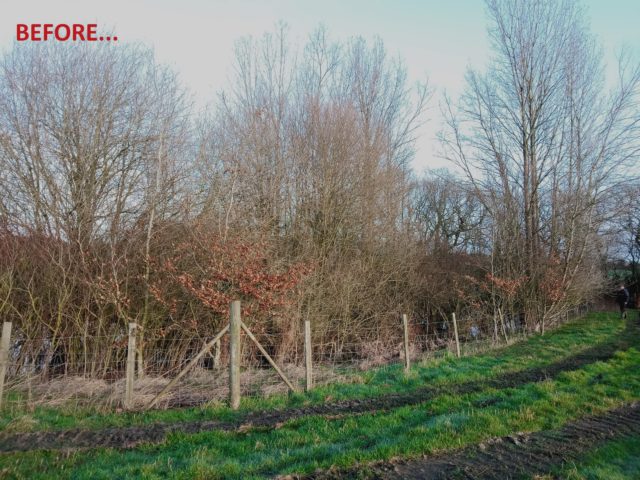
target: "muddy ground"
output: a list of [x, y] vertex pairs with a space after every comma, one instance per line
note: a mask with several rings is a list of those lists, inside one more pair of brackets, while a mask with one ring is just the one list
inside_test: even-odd
[[562, 429], [538, 432], [529, 434], [518, 434], [495, 439], [455, 452], [432, 456], [425, 456], [419, 459], [384, 462], [354, 467], [350, 469], [319, 472], [310, 476], [291, 476], [287, 478], [298, 480], [365, 479], [443, 479], [472, 479], [477, 480], [529, 478], [535, 475], [545, 474], [567, 462], [574, 461], [583, 453], [591, 451], [607, 441], [624, 437], [640, 435], [640, 404], [635, 403], [597, 416], [586, 417], [577, 421], [566, 424]]

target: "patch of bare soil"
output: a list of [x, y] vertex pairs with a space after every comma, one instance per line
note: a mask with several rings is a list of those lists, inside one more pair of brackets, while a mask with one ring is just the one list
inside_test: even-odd
[[[178, 432], [190, 434], [214, 430], [229, 431], [252, 428], [275, 428], [289, 420], [311, 415], [333, 417], [369, 413], [388, 410], [422, 403], [443, 394], [462, 394], [480, 391], [488, 387], [501, 388], [510, 388], [554, 378], [562, 372], [575, 370], [595, 362], [609, 360], [617, 351], [627, 349], [637, 329], [636, 322], [629, 321], [627, 329], [617, 340], [595, 346], [582, 352], [551, 364], [532, 369], [507, 373], [496, 377], [452, 385], [420, 388], [407, 393], [389, 394], [372, 398], [348, 400], [318, 405], [279, 410], [251, 412], [234, 421], [203, 421], [110, 428], [98, 430], [77, 429], [0, 435], [0, 452], [26, 451], [39, 449], [64, 450], [102, 447], [129, 448], [143, 442], [154, 443], [163, 441], [169, 433]], [[494, 403], [490, 399], [474, 406], [481, 409]]]
[[607, 441], [624, 437], [640, 435], [640, 404], [635, 403], [600, 415], [587, 417], [567, 424], [559, 430], [544, 431], [528, 434], [519, 434], [493, 439], [484, 443], [455, 452], [432, 456], [425, 456], [419, 459], [377, 463], [345, 470], [337, 470], [317, 473], [306, 477], [288, 477], [297, 480], [304, 479], [324, 480], [357, 478], [362, 479], [471, 479], [476, 480], [529, 478], [535, 475], [543, 475], [567, 462], [577, 460], [580, 455], [590, 451]]

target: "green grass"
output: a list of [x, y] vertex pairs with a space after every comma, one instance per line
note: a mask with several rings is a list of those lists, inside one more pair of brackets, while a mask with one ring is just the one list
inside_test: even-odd
[[[522, 342], [494, 350], [484, 354], [457, 359], [450, 355], [437, 359], [431, 359], [416, 364], [408, 375], [404, 374], [401, 364], [363, 372], [351, 373], [352, 382], [320, 387], [307, 394], [277, 395], [267, 398], [244, 398], [239, 412], [232, 411], [223, 404], [218, 404], [195, 408], [116, 413], [75, 407], [61, 408], [36, 408], [32, 411], [19, 407], [8, 408], [0, 413], [0, 431], [29, 431], [76, 428], [98, 429], [113, 426], [143, 425], [158, 422], [178, 422], [211, 419], [232, 420], [251, 410], [281, 409], [348, 399], [358, 399], [374, 397], [390, 393], [410, 392], [423, 386], [443, 386], [493, 377], [506, 373], [543, 366], [560, 360], [597, 344], [619, 341], [632, 341], [625, 331], [625, 324], [613, 315], [602, 313], [592, 313], [585, 318], [564, 326], [545, 336], [533, 336]], [[17, 403], [8, 401], [9, 406]]]
[[571, 480], [634, 480], [640, 478], [640, 437], [634, 436], [608, 442], [583, 456], [576, 462], [570, 463], [554, 471], [554, 476]]
[[[401, 408], [388, 412], [328, 420], [321, 417], [303, 417], [287, 422], [280, 428], [272, 431], [250, 430], [243, 432], [206, 432], [194, 435], [173, 434], [161, 445], [148, 445], [122, 452], [112, 449], [98, 449], [92, 452], [70, 454], [33, 452], [0, 457], [0, 466], [17, 478], [46, 478], [52, 474], [57, 478], [255, 478], [297, 472], [310, 473], [319, 468], [327, 468], [333, 465], [347, 467], [356, 463], [401, 456], [413, 456], [428, 452], [437, 452], [477, 443], [490, 437], [507, 435], [517, 431], [533, 431], [557, 428], [568, 421], [584, 415], [606, 410], [640, 397], [640, 377], [629, 378], [628, 372], [640, 364], [640, 351], [631, 349], [618, 354], [608, 362], [598, 362], [578, 371], [561, 374], [555, 381], [549, 380], [516, 388], [497, 390], [493, 389], [462, 396], [443, 395], [421, 405]], [[496, 397], [499, 402], [487, 408], [475, 408], [474, 403], [488, 396]]]
[[[562, 373], [552, 380], [498, 390], [490, 388], [464, 395], [444, 394], [424, 403], [383, 412], [329, 419], [313, 416], [297, 418], [274, 430], [251, 429], [241, 432], [205, 432], [194, 435], [172, 434], [162, 444], [141, 446], [132, 450], [99, 449], [78, 453], [32, 452], [0, 456], [0, 472], [8, 478], [258, 478], [289, 473], [310, 473], [318, 468], [343, 467], [400, 456], [407, 457], [450, 450], [477, 443], [489, 438], [524, 431], [534, 431], [558, 428], [568, 421], [590, 414], [604, 411], [640, 398], [640, 352], [636, 347], [616, 353], [609, 361], [590, 364], [576, 371]], [[605, 315], [592, 315], [587, 319], [565, 327], [547, 336], [531, 338], [527, 342], [484, 355], [459, 359], [447, 359], [418, 365], [408, 377], [392, 369], [369, 373], [367, 383], [326, 388], [321, 395], [374, 395], [376, 387], [384, 391], [408, 391], [424, 384], [443, 384], [471, 380], [548, 363], [598, 343], [624, 340], [638, 345], [637, 334], [629, 335], [620, 321]], [[575, 475], [602, 467], [609, 453], [606, 449], [586, 459]], [[269, 401], [272, 408], [305, 401], [304, 397], [296, 399], [281, 398]], [[631, 446], [611, 444], [624, 458]], [[635, 467], [627, 462], [621, 467], [623, 474]], [[318, 401], [323, 398], [317, 391], [309, 401]], [[492, 400], [490, 406], [481, 407], [488, 398]], [[226, 410], [221, 408], [214, 412], [222, 415]]]

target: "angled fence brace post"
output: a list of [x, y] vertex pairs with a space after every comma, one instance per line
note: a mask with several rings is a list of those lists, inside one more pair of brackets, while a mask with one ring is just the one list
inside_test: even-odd
[[231, 408], [235, 410], [239, 408], [240, 404], [240, 373], [241, 351], [241, 301], [233, 301], [230, 308], [230, 352], [229, 399]]
[[213, 339], [206, 343], [197, 355], [180, 371], [178, 375], [171, 380], [154, 398], [147, 406], [146, 408], [151, 408], [155, 406], [159, 399], [177, 383], [186, 373], [190, 371], [213, 346], [219, 343], [223, 335], [226, 334], [229, 329], [229, 325], [225, 325]]
[[291, 382], [269, 354], [266, 350], [260, 343], [247, 326], [242, 322], [240, 322], [241, 328], [249, 338], [258, 348], [261, 353], [276, 372], [280, 377], [286, 384], [292, 392], [296, 392], [297, 390], [295, 386]]
[[2, 329], [2, 336], [0, 339], [0, 408], [2, 407], [3, 393], [6, 371], [8, 366], [10, 342], [10, 339], [12, 327], [12, 322], [4, 322]]

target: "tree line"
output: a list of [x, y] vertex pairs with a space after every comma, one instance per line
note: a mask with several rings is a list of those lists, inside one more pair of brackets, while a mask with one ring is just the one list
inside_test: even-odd
[[236, 42], [232, 81], [204, 113], [197, 110], [176, 72], [156, 61], [150, 49], [141, 45], [16, 44], [0, 61], [0, 313], [18, 331], [24, 363], [39, 357], [45, 373], [54, 355], [63, 355], [67, 368], [93, 376], [107, 375], [116, 365], [128, 321], [138, 323], [138, 372], [145, 373], [148, 352], [165, 344], [181, 353], [225, 324], [229, 300], [243, 299], [253, 330], [271, 335], [268, 347], [278, 359], [295, 360], [300, 353], [299, 337], [303, 319], [311, 319], [315, 336], [325, 342], [365, 343], [387, 338], [396, 330], [400, 313], [409, 312], [433, 333], [452, 311], [488, 319], [486, 334], [498, 340], [515, 328], [542, 332], [573, 307], [593, 299], [607, 287], [604, 264], [618, 220], [633, 216], [638, 197], [629, 180], [640, 150], [639, 65], [621, 57], [617, 85], [608, 90], [600, 46], [590, 32], [579, 4], [571, 1], [487, 0], [493, 58], [486, 71], [468, 70], [466, 90], [460, 99], [443, 98], [442, 154], [460, 172], [431, 171], [419, 176], [409, 166], [416, 153], [416, 137], [427, 107], [436, 100], [429, 84], [410, 85], [402, 60], [389, 56], [381, 39], [335, 41], [320, 27], [299, 48], [291, 43], [284, 25], [259, 39], [245, 38]]

